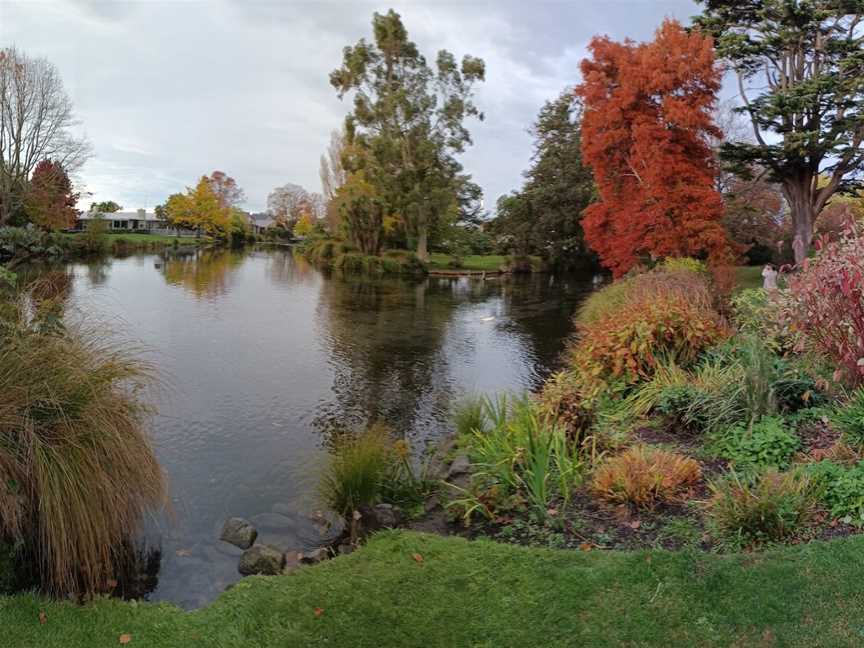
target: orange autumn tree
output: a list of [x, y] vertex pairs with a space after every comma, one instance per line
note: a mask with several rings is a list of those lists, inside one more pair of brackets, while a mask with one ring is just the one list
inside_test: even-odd
[[606, 37], [595, 37], [589, 46], [592, 57], [581, 62], [583, 82], [575, 91], [583, 99], [582, 138], [583, 159], [592, 169], [600, 199], [585, 210], [582, 222], [586, 241], [617, 278], [643, 259], [684, 256], [706, 256], [715, 263], [724, 263], [729, 260], [730, 246], [722, 223], [723, 201], [715, 186], [716, 166], [708, 138], [721, 136], [712, 116], [722, 73], [715, 62], [712, 40], [696, 31], [687, 31], [674, 20], [666, 20], [657, 31], [655, 39], [648, 43], [615, 42]]

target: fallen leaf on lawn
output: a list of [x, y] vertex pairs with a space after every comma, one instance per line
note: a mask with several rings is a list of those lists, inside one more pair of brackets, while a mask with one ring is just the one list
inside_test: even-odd
[[40, 611], [39, 616], [39, 623], [43, 625], [47, 622], [47, 616], [45, 612], [44, 611]]
[[586, 543], [581, 543], [578, 548], [582, 551], [589, 551], [593, 548], [592, 547], [591, 543], [590, 543], [584, 542]]
[[316, 617], [320, 617], [324, 614], [324, 609], [317, 606], [314, 610], [314, 614]]
[[175, 553], [179, 557], [187, 557], [192, 555], [192, 554], [191, 550], [183, 548], [179, 549], [177, 549]]
[[641, 525], [641, 521], [639, 520], [634, 520], [628, 524], [629, 527], [634, 530], [638, 529]]
[[416, 562], [421, 563], [424, 559], [422, 555], [418, 553], [414, 553], [416, 554], [413, 554], [413, 558]]
[[557, 516], [558, 512], [556, 509], [552, 508], [551, 508], [547, 510], [547, 514], [551, 517], [553, 517]]
[[119, 644], [124, 645], [128, 644], [132, 641], [132, 637], [131, 634], [121, 634], [119, 637]]

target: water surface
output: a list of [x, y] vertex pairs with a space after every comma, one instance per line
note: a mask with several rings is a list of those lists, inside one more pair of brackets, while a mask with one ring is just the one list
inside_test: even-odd
[[535, 389], [554, 367], [570, 329], [570, 316], [590, 285], [590, 278], [554, 279], [545, 275], [500, 279], [431, 278], [421, 281], [328, 278], [286, 249], [137, 256], [68, 266], [70, 304], [106, 322], [106, 334], [145, 344], [167, 384], [159, 396], [152, 429], [158, 456], [168, 476], [174, 513], [152, 521], [149, 536], [162, 550], [161, 568], [150, 600], [167, 600], [188, 608], [206, 604], [237, 579], [237, 550], [217, 540], [223, 521], [232, 515], [253, 518], [266, 532], [264, 538], [292, 549], [310, 548], [321, 542], [319, 531], [305, 516], [316, 509], [313, 480], [331, 439], [341, 431], [383, 420], [418, 449], [446, 433], [451, 402], [469, 393]]

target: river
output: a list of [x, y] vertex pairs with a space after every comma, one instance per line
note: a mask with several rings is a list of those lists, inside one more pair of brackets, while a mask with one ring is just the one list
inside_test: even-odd
[[64, 270], [71, 313], [81, 312], [100, 322], [106, 333], [139, 347], [156, 366], [165, 384], [155, 397], [158, 412], [153, 419], [153, 437], [158, 457], [168, 477], [173, 511], [149, 521], [148, 541], [162, 550], [157, 580], [148, 598], [192, 608], [206, 604], [237, 579], [237, 550], [217, 540], [224, 519], [238, 515], [258, 521], [281, 543], [302, 550], [319, 542], [315, 525], [304, 516], [316, 510], [315, 479], [331, 439], [341, 431], [383, 420], [418, 451], [450, 430], [448, 419], [453, 401], [471, 393], [527, 390], [538, 387], [556, 364], [571, 329], [571, 315], [591, 286], [590, 277], [554, 278], [548, 275], [486, 279], [430, 278], [420, 281], [327, 277], [286, 248], [141, 255], [68, 265]]

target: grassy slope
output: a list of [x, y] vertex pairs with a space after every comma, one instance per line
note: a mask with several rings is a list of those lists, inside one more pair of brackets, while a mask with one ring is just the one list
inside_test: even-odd
[[[179, 237], [174, 236], [166, 235], [143, 233], [130, 233], [110, 232], [105, 234], [106, 239], [110, 242], [121, 240], [132, 242], [149, 243], [171, 243]], [[181, 243], [191, 243], [202, 240], [192, 237], [180, 237], [179, 239]], [[72, 237], [82, 236], [76, 233], [66, 233], [65, 236]]]
[[[92, 647], [117, 645], [120, 634], [132, 634], [132, 646], [607, 646], [855, 646], [864, 643], [864, 537], [786, 548], [763, 554], [734, 556], [659, 552], [573, 552], [527, 549], [482, 541], [474, 542], [401, 532], [381, 534], [359, 552], [286, 577], [246, 579], [203, 610], [187, 614], [169, 606], [104, 601], [80, 609], [69, 604], [46, 603], [29, 596], [0, 599], [4, 646]], [[38, 616], [43, 609], [48, 621], [40, 626]], [[422, 563], [411, 558], [414, 553], [423, 555]]]
[[[455, 271], [462, 270], [489, 271], [496, 271], [500, 269], [502, 265], [506, 264], [508, 257], [503, 255], [467, 255], [462, 258], [462, 266], [458, 268], [454, 268], [449, 265], [453, 256], [443, 253], [432, 253], [428, 264], [429, 270], [446, 270]], [[539, 257], [531, 257], [534, 264], [539, 265], [540, 261]]]

